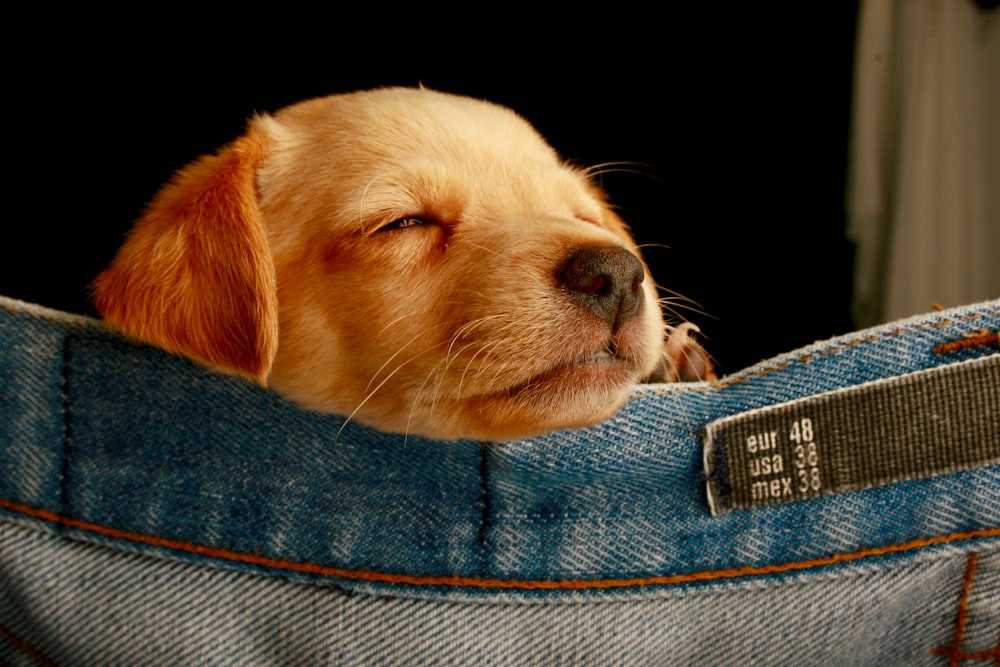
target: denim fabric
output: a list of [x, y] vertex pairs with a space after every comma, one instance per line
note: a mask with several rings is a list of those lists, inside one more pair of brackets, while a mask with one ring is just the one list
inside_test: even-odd
[[707, 422], [743, 411], [947, 364], [998, 354], [1000, 300], [944, 311], [814, 344], [708, 384], [642, 386], [617, 416], [593, 428], [509, 443], [441, 442], [384, 434], [338, 418], [305, 411], [262, 389], [108, 333], [97, 322], [0, 299], [0, 664], [164, 664], [698, 664], [883, 665], [994, 664], [1000, 647], [1000, 464], [712, 517], [705, 496], [701, 448]]

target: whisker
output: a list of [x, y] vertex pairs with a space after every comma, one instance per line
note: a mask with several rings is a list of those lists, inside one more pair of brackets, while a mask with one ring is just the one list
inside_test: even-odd
[[386, 330], [402, 321], [410, 319], [413, 315], [406, 313], [390, 321], [377, 332], [375, 337], [378, 338], [382, 336], [386, 331]]
[[[488, 344], [479, 348], [467, 362], [458, 383], [458, 388], [460, 393], [464, 386], [467, 375], [472, 365], [480, 355], [486, 353], [487, 358], [489, 358], [489, 352], [494, 348], [504, 342], [500, 339], [496, 339]], [[474, 379], [474, 383], [478, 381], [487, 364], [481, 363]], [[503, 368], [494, 368], [494, 374], [498, 374]]]
[[644, 243], [637, 246], [640, 249], [654, 248], [658, 249], [673, 250], [672, 246], [664, 244], [650, 243]]
[[[637, 173], [643, 175], [649, 174], [636, 168], [643, 167], [649, 169], [653, 168], [652, 164], [633, 161], [609, 161], [588, 166], [582, 169], [582, 173], [589, 177], [599, 176], [606, 173], [617, 172]], [[629, 169], [624, 168], [629, 166]]]
[[[365, 388], [366, 393], [368, 391], [372, 384], [379, 376], [382, 371], [413, 342], [413, 338], [405, 343], [391, 355], [386, 360], [373, 374]], [[397, 372], [401, 366], [410, 361], [408, 360], [402, 364], [393, 371], [393, 373]]]
[[366, 183], [359, 199], [358, 210], [359, 229], [364, 236], [366, 232], [365, 227], [365, 222], [364, 207], [367, 194], [370, 188], [375, 181], [380, 177], [376, 175]]
[[364, 398], [346, 418], [344, 422], [338, 430], [335, 439], [338, 440], [344, 428], [352, 421], [354, 417], [363, 406], [398, 372], [410, 361], [416, 357], [412, 357], [400, 364], [391, 372], [371, 391]]
[[[430, 394], [429, 398], [422, 398], [418, 401], [413, 401], [407, 423], [412, 423], [412, 419], [418, 404], [429, 407], [429, 412], [433, 413], [436, 408], [442, 388], [447, 379], [447, 372], [451, 365], [460, 358], [465, 351], [477, 345], [477, 341], [471, 341], [461, 347], [456, 349], [457, 342], [478, 327], [491, 320], [501, 319], [510, 316], [504, 313], [497, 313], [475, 319], [465, 323], [458, 328], [449, 342], [444, 357], [435, 364], [428, 372], [424, 379], [415, 390], [416, 394], [423, 395]], [[479, 354], [484, 351], [481, 347], [466, 363], [466, 368], [460, 377], [456, 393], [461, 394], [463, 384], [469, 368]], [[507, 327], [500, 327], [499, 331], [503, 332]]]
[[701, 316], [717, 319], [708, 313], [700, 303], [673, 290], [667, 288], [654, 281], [655, 288], [663, 295], [657, 299], [657, 303], [665, 313], [669, 313], [681, 317], [676, 309], [685, 310]]
[[473, 243], [470, 243], [469, 246], [474, 248], [488, 252], [495, 255], [499, 257], [504, 257], [506, 256], [504, 252], [485, 246]]
[[449, 352], [456, 339], [467, 335], [485, 322], [501, 318], [507, 317], [506, 313], [496, 313], [471, 320], [460, 327], [455, 333], [452, 340], [452, 345], [449, 345]]

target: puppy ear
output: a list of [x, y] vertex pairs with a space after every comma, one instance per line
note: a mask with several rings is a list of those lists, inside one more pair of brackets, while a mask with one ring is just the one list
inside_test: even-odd
[[277, 292], [273, 264], [257, 201], [255, 174], [266, 154], [269, 140], [261, 130], [254, 129], [215, 155], [204, 157], [181, 170], [159, 193], [129, 234], [109, 268], [99, 275], [92, 286], [96, 308], [110, 325], [133, 337], [264, 384], [276, 352], [278, 332]]

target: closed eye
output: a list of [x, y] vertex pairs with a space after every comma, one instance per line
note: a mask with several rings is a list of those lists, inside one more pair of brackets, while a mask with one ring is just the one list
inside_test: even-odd
[[392, 230], [403, 229], [411, 227], [420, 226], [431, 224], [431, 221], [421, 217], [413, 216], [408, 216], [393, 221], [381, 227], [380, 230]]

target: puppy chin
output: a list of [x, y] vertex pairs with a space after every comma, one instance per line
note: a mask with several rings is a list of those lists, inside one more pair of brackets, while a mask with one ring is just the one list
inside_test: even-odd
[[[554, 362], [550, 367], [511, 386], [491, 389], [483, 387], [478, 393], [461, 396], [436, 395], [432, 402], [417, 401], [408, 408], [405, 422], [396, 423], [394, 430], [433, 438], [502, 441], [530, 437], [558, 430], [589, 427], [614, 415], [626, 402], [634, 387], [657, 366], [660, 355], [654, 341], [622, 336], [619, 349], [613, 353], [604, 347], [595, 352]], [[385, 429], [388, 415], [382, 414], [377, 422]]]
[[526, 380], [518, 386], [462, 396], [441, 392], [429, 398], [424, 391], [407, 396], [398, 392], [375, 392], [368, 396], [350, 394], [322, 396], [315, 387], [296, 379], [277, 377], [270, 382], [271, 387], [302, 406], [320, 412], [347, 415], [349, 420], [385, 431], [443, 440], [505, 441], [535, 436], [558, 430], [587, 427], [611, 417], [625, 404], [632, 389], [645, 374], [635, 363], [597, 353], [593, 358], [562, 364]]
[[463, 422], [458, 424], [462, 437], [477, 439], [498, 439], [507, 440], [533, 436], [557, 430], [587, 427], [611, 417], [624, 405], [637, 378], [634, 373], [620, 369], [595, 369], [588, 365], [557, 369], [513, 394], [486, 397], [470, 406], [461, 417]]

